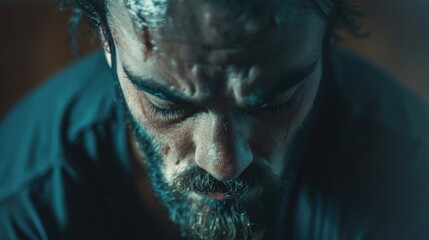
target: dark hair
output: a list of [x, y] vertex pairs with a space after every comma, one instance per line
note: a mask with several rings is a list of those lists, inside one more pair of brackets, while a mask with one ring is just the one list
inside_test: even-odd
[[[105, 34], [108, 29], [106, 13], [106, 0], [61, 0], [60, 9], [63, 10], [70, 9], [73, 14], [71, 19], [70, 36], [72, 47], [74, 52], [77, 52], [76, 38], [78, 33], [78, 28], [83, 20], [88, 20], [94, 32], [98, 35], [100, 28], [103, 32], [103, 36], [108, 38], [110, 34]], [[361, 5], [357, 4], [355, 0], [312, 0], [319, 9], [327, 18], [330, 24], [330, 28], [332, 31], [337, 30], [341, 30], [346, 32], [354, 37], [360, 37], [365, 35], [361, 30], [360, 24], [358, 22], [358, 18], [362, 16], [362, 12], [359, 9]], [[110, 41], [112, 39], [105, 39], [106, 41]]]

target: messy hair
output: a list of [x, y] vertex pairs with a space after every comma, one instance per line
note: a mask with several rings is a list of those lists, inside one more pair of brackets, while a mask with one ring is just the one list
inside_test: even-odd
[[[76, 39], [78, 35], [78, 31], [79, 27], [83, 21], [88, 21], [93, 31], [97, 34], [99, 34], [101, 29], [106, 41], [110, 41], [108, 33], [107, 36], [105, 31], [109, 29], [106, 15], [107, 6], [107, 0], [61, 0], [60, 7], [61, 10], [71, 10], [73, 14], [71, 18], [70, 35], [73, 50], [76, 51], [77, 49]], [[349, 34], [354, 37], [360, 37], [364, 35], [359, 24], [358, 20], [362, 15], [360, 8], [360, 4], [356, 3], [360, 0], [311, 0], [320, 11], [327, 19], [329, 23], [329, 31], [340, 30]]]

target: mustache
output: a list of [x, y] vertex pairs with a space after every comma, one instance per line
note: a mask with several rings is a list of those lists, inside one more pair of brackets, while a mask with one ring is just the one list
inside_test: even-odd
[[242, 195], [252, 190], [274, 190], [280, 188], [282, 184], [279, 177], [275, 176], [267, 165], [254, 162], [237, 178], [232, 180], [219, 181], [202, 168], [195, 166], [173, 178], [171, 188], [176, 192], [185, 193], [191, 191], [204, 193], [219, 192], [229, 195]]

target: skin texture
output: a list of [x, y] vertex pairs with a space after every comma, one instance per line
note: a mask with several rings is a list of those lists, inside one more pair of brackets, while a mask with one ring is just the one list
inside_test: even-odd
[[[322, 75], [323, 43], [327, 23], [316, 10], [295, 2], [274, 1], [270, 4], [261, 4], [255, 1], [229, 8], [215, 1], [168, 1], [167, 8], [152, 9], [142, 11], [137, 8], [139, 3], [134, 1], [127, 2], [117, 1], [109, 4], [109, 23], [115, 43], [117, 70], [121, 90], [129, 110], [138, 125], [143, 127], [148, 135], [157, 146], [162, 159], [161, 172], [167, 183], [172, 185], [174, 177], [193, 167], [200, 168], [219, 181], [235, 180], [253, 163], [263, 164], [278, 178], [286, 171], [288, 149], [293, 143], [293, 137], [312, 107]], [[163, 86], [169, 91], [180, 94], [182, 102], [166, 100], [156, 93], [149, 93], [137, 88], [129, 78], [136, 82], [149, 80]], [[198, 200], [202, 197], [189, 191], [188, 197]], [[148, 191], [143, 191], [144, 201], [152, 197]], [[106, 48], [106, 58], [111, 65], [110, 51]], [[170, 114], [164, 115], [153, 109], [163, 109]], [[144, 185], [142, 178], [138, 176], [137, 185]], [[135, 153], [136, 158], [143, 158], [144, 153]], [[136, 163], [135, 168], [144, 169], [141, 163]], [[307, 69], [312, 69], [308, 75], [301, 72]], [[147, 21], [142, 23], [142, 17]]]

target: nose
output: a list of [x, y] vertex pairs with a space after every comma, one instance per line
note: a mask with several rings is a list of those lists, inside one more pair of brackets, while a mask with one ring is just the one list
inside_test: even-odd
[[245, 127], [227, 119], [225, 116], [220, 116], [216, 115], [208, 118], [206, 123], [201, 127], [195, 142], [196, 146], [195, 159], [196, 164], [218, 180], [223, 181], [237, 178], [251, 163], [253, 160], [253, 155], [248, 143], [247, 138], [241, 128]]

